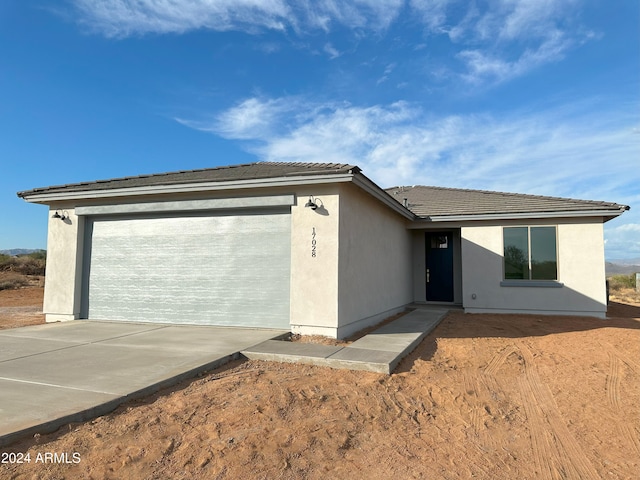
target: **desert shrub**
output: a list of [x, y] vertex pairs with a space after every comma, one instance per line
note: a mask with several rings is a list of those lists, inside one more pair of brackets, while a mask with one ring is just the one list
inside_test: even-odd
[[635, 288], [636, 284], [635, 273], [628, 275], [614, 275], [609, 278], [609, 287], [611, 291], [616, 291], [627, 288]]
[[2, 255], [3, 258], [0, 258], [0, 271], [9, 272], [14, 272], [26, 275], [44, 275], [46, 261], [42, 258], [35, 258], [30, 255], [26, 255], [18, 257], [13, 257]]
[[46, 262], [45, 259], [39, 258], [35, 258], [30, 255], [18, 257], [18, 261], [17, 272], [27, 275], [44, 275], [45, 271], [45, 266]]
[[5, 274], [0, 277], [0, 290], [16, 289], [29, 284], [28, 278], [23, 275], [15, 273], [8, 273], [10, 274]]
[[36, 260], [41, 260], [46, 261], [46, 250], [39, 250], [23, 255], [20, 256], [23, 257], [28, 257], [32, 258]]

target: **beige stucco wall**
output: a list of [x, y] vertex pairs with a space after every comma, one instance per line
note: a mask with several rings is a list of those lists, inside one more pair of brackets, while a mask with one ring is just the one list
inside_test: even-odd
[[[300, 333], [336, 336], [338, 329], [338, 278], [339, 186], [334, 184], [320, 184], [311, 186], [258, 189], [251, 191], [236, 191], [212, 192], [206, 195], [180, 195], [109, 199], [89, 202], [93, 205], [106, 205], [155, 201], [169, 201], [204, 198], [228, 198], [252, 196], [263, 196], [296, 193], [296, 204], [291, 207], [291, 238], [290, 319], [292, 331]], [[70, 217], [64, 221], [50, 217], [56, 209], [52, 207], [49, 215], [47, 272], [45, 286], [44, 310], [48, 321], [65, 321], [79, 318], [81, 307], [82, 269], [84, 238], [84, 217], [75, 215], [74, 206], [66, 203], [65, 210]], [[314, 211], [303, 206], [312, 194], [324, 207]], [[311, 256], [313, 228], [316, 232], [316, 256]], [[77, 206], [89, 204], [79, 201]]]
[[[292, 332], [344, 337], [401, 309], [407, 304], [424, 299], [424, 230], [407, 230], [407, 220], [353, 184], [320, 184], [306, 186], [251, 190], [251, 195], [296, 194], [296, 204], [291, 207], [291, 238], [290, 319]], [[458, 225], [461, 241], [461, 267], [456, 263], [455, 271], [462, 270], [462, 281], [456, 278], [455, 301], [462, 302], [467, 312], [512, 312], [585, 314], [603, 317], [606, 311], [603, 229], [602, 219], [596, 218], [589, 220], [527, 221], [526, 225], [558, 225], [558, 272], [563, 288], [521, 287], [500, 287], [502, 279], [502, 225], [485, 223]], [[56, 208], [51, 208], [49, 218], [47, 271], [44, 305], [47, 321], [73, 320], [80, 316], [84, 227], [83, 217], [76, 216], [72, 205], [63, 207], [69, 217], [65, 222], [51, 217]], [[248, 191], [226, 191], [183, 198], [205, 198], [247, 196]], [[323, 207], [315, 211], [303, 206], [312, 194]], [[181, 196], [157, 197], [145, 201], [180, 200]], [[95, 203], [111, 204], [130, 201], [134, 199], [111, 199]], [[312, 255], [312, 233], [315, 229], [315, 256]], [[506, 225], [523, 225], [522, 222], [507, 222]]]
[[512, 312], [600, 316], [606, 316], [605, 264], [604, 259], [603, 224], [600, 218], [587, 220], [542, 221], [522, 223], [509, 222], [508, 226], [523, 225], [557, 225], [558, 282], [564, 285], [560, 288], [534, 287], [509, 287], [499, 285], [503, 278], [503, 242], [502, 225], [469, 226], [461, 228], [463, 273], [463, 305], [466, 312]]
[[84, 227], [84, 219], [76, 216], [72, 207], [59, 210], [69, 217], [64, 220], [51, 217], [57, 208], [51, 208], [49, 213], [47, 247], [46, 273], [43, 310], [46, 315], [46, 322], [64, 321], [73, 320], [79, 318], [80, 308], [81, 265]]
[[412, 250], [413, 272], [413, 300], [416, 302], [426, 302], [426, 257], [425, 234], [425, 230], [412, 230]]
[[411, 233], [407, 230], [406, 220], [401, 216], [356, 186], [344, 183], [340, 188], [339, 243], [338, 305], [339, 319], [339, 327], [338, 336], [342, 338], [358, 330], [375, 323], [401, 310], [412, 301], [412, 252]]
[[[338, 326], [338, 241], [340, 206], [337, 185], [319, 185], [296, 190], [297, 202], [291, 209], [292, 234], [291, 245], [291, 275], [290, 318], [292, 332], [301, 334], [320, 335], [335, 337]], [[321, 208], [314, 210], [304, 207], [310, 195], [314, 196], [318, 204], [322, 204]], [[315, 229], [315, 256], [312, 255], [313, 230]]]

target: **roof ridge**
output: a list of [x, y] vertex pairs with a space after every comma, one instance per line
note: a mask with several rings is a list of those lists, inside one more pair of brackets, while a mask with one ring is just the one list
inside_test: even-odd
[[321, 166], [326, 167], [333, 166], [341, 168], [342, 167], [355, 167], [355, 165], [350, 164], [346, 163], [326, 162], [316, 162], [284, 161], [260, 161], [254, 163], [261, 164], [284, 165], [289, 165], [310, 167], [314, 167]]
[[[252, 162], [248, 163], [213, 167], [189, 170], [180, 170], [158, 173], [134, 175], [106, 179], [88, 180], [66, 184], [48, 186], [43, 188], [48, 189], [95, 184], [99, 184], [117, 181], [131, 180], [156, 177], [185, 173], [194, 173], [206, 171], [230, 169], [237, 167], [244, 167], [254, 165], [261, 162]], [[37, 188], [33, 190], [38, 190]]]
[[414, 185], [412, 186], [398, 186], [385, 189], [387, 191], [398, 189], [430, 188], [436, 190], [458, 191], [463, 192], [480, 193], [490, 195], [498, 195], [516, 197], [520, 198], [524, 197], [526, 198], [549, 199], [603, 205], [619, 205], [614, 202], [610, 202], [598, 200], [586, 200], [569, 197], [564, 197], [544, 195], [511, 192], [497, 191], [478, 189], [460, 188], [424, 185]]
[[[342, 172], [356, 174], [361, 171], [357, 166], [348, 164], [335, 163], [279, 162], [257, 161], [253, 162], [194, 169], [187, 169], [156, 173], [133, 175], [95, 180], [86, 180], [67, 184], [36, 188], [22, 192], [18, 192], [18, 196], [56, 190], [81, 190], [95, 188], [102, 190], [125, 184], [127, 188], [143, 185], [162, 185], [177, 184], [181, 181], [185, 183], [194, 183], [199, 181], [210, 182], [221, 181], [220, 178], [227, 177], [231, 179], [240, 180], [274, 177], [290, 177], [294, 175], [303, 176], [311, 176], [321, 174], [336, 174]], [[232, 170], [238, 170], [237, 174]]]

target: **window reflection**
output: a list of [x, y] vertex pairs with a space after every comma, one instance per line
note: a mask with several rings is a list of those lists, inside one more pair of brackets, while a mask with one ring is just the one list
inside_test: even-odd
[[556, 227], [531, 227], [531, 278], [535, 280], [548, 280], [557, 278], [556, 234]]
[[505, 279], [529, 279], [529, 273], [528, 234], [528, 227], [513, 227], [504, 229], [504, 251], [505, 273]]
[[556, 227], [552, 226], [543, 227], [504, 227], [503, 231], [504, 247], [504, 279], [541, 280], [557, 280]]

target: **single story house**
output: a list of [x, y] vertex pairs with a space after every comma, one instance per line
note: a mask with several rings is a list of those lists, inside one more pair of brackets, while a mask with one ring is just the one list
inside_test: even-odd
[[364, 175], [357, 166], [342, 164], [260, 162], [223, 167], [121, 178], [32, 189], [17, 194], [26, 201], [50, 206], [44, 308], [48, 322], [85, 319], [288, 329], [295, 333], [343, 338], [400, 311], [413, 302], [462, 306], [466, 312], [525, 313], [606, 316], [603, 223], [623, 213], [629, 207], [613, 203], [496, 192], [417, 186], [382, 189]]

